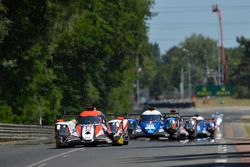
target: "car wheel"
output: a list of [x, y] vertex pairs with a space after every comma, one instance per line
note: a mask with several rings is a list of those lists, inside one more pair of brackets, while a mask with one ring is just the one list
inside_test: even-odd
[[62, 146], [60, 142], [56, 141], [56, 148], [62, 148]]
[[123, 145], [128, 145], [129, 141], [124, 141]]

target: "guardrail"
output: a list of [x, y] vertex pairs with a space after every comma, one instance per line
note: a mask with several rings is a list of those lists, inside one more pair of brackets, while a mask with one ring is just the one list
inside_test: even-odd
[[144, 106], [148, 106], [160, 108], [190, 108], [195, 107], [195, 103], [193, 102], [178, 101], [174, 101], [172, 102], [152, 102], [144, 103]]
[[52, 126], [47, 126], [31, 125], [11, 124], [0, 123], [0, 143], [43, 143], [52, 142], [54, 138], [54, 127]]

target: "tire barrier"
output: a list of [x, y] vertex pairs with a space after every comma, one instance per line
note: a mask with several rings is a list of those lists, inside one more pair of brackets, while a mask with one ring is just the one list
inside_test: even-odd
[[17, 144], [21, 144], [34, 143], [34, 144], [39, 143], [48, 143], [53, 141], [54, 137], [54, 127], [52, 126], [48, 126], [30, 125], [10, 124], [0, 123], [0, 144], [6, 144], [10, 143], [13, 144], [13, 143]]
[[195, 107], [195, 103], [193, 102], [147, 102], [149, 103], [144, 103], [144, 107], [147, 108], [149, 106], [159, 108], [190, 108]]

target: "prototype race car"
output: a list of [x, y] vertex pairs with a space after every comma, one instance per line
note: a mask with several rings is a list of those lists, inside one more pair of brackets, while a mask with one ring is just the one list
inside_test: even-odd
[[195, 134], [196, 124], [196, 117], [190, 117], [192, 118], [187, 118], [189, 119], [185, 120], [184, 127], [187, 131], [188, 133], [188, 138], [195, 138]]
[[128, 130], [129, 138], [131, 139], [135, 138], [136, 128], [138, 124], [138, 120], [135, 118], [129, 118], [128, 121]]
[[223, 121], [223, 117], [224, 115], [218, 112], [216, 112], [211, 115], [212, 119], [214, 119], [215, 124], [216, 128], [220, 127], [220, 126]]
[[196, 133], [195, 131], [196, 138], [204, 138], [210, 136], [210, 133], [208, 132], [207, 125], [207, 121], [203, 119], [200, 117], [199, 116], [196, 120]]
[[205, 119], [201, 116], [197, 115], [195, 115], [192, 117], [187, 121], [186, 122], [185, 128], [186, 128], [189, 134], [189, 138], [199, 138], [214, 137], [214, 133], [215, 129], [214, 127], [214, 123], [211, 119], [211, 121], [209, 121]]
[[81, 112], [79, 116], [78, 115], [77, 126], [77, 131], [80, 132], [80, 137], [82, 144], [86, 146], [93, 145], [93, 146], [99, 144], [110, 144], [113, 142], [112, 141], [108, 136], [107, 128], [106, 123], [105, 117], [103, 113], [99, 111], [94, 108], [89, 108], [85, 111]]
[[55, 124], [55, 132], [56, 148], [64, 147], [69, 146], [73, 146], [81, 143], [80, 139], [79, 134], [76, 129], [76, 122], [75, 120], [67, 121], [61, 120], [57, 120]]
[[105, 117], [103, 113], [97, 110], [93, 107], [89, 108], [87, 108], [87, 110], [80, 113], [77, 119], [77, 121], [75, 120], [70, 121], [58, 120], [57, 121], [55, 125], [55, 131], [56, 147], [59, 148], [65, 146], [72, 146], [80, 144], [82, 145], [89, 146], [94, 146], [98, 144], [107, 144], [112, 143], [112, 141], [108, 136], [107, 128], [106, 123]]
[[163, 128], [162, 116], [161, 112], [157, 110], [154, 108], [149, 108], [149, 109], [145, 111], [141, 114], [139, 123], [136, 128], [135, 135], [134, 137], [136, 138], [143, 137], [154, 138], [158, 139], [160, 137], [166, 137], [167, 135]]
[[207, 129], [210, 134], [211, 137], [214, 138], [216, 130], [218, 127], [216, 125], [216, 120], [213, 118], [211, 118], [207, 120]]
[[178, 114], [175, 110], [171, 110], [170, 113], [168, 113], [164, 114], [164, 129], [169, 135], [169, 140], [175, 139], [179, 139], [180, 135], [180, 117], [179, 112]]
[[169, 111], [171, 112], [169, 113], [164, 113], [164, 129], [169, 135], [169, 140], [182, 140], [187, 139], [189, 134], [187, 130], [185, 128], [185, 123], [183, 122], [183, 118], [177, 111], [173, 109]]
[[120, 118], [108, 121], [108, 129], [109, 137], [111, 138], [113, 146], [114, 145], [128, 145], [129, 140], [128, 129], [129, 124], [127, 119], [122, 118], [124, 117], [118, 117]]

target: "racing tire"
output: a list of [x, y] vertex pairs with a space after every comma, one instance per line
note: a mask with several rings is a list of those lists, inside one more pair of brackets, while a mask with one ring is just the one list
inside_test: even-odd
[[[112, 146], [122, 146], [122, 144], [116, 143], [116, 142], [112, 143]], [[125, 145], [123, 144], [123, 145]]]
[[95, 143], [85, 143], [84, 146], [87, 147], [96, 147], [97, 144]]
[[60, 142], [56, 141], [56, 148], [58, 149], [63, 147], [63, 146]]
[[169, 142], [174, 141], [174, 140], [173, 136], [169, 136], [168, 138]]
[[123, 145], [128, 145], [129, 141], [124, 141]]
[[215, 137], [215, 132], [211, 132], [210, 138], [211, 137], [213, 140]]

